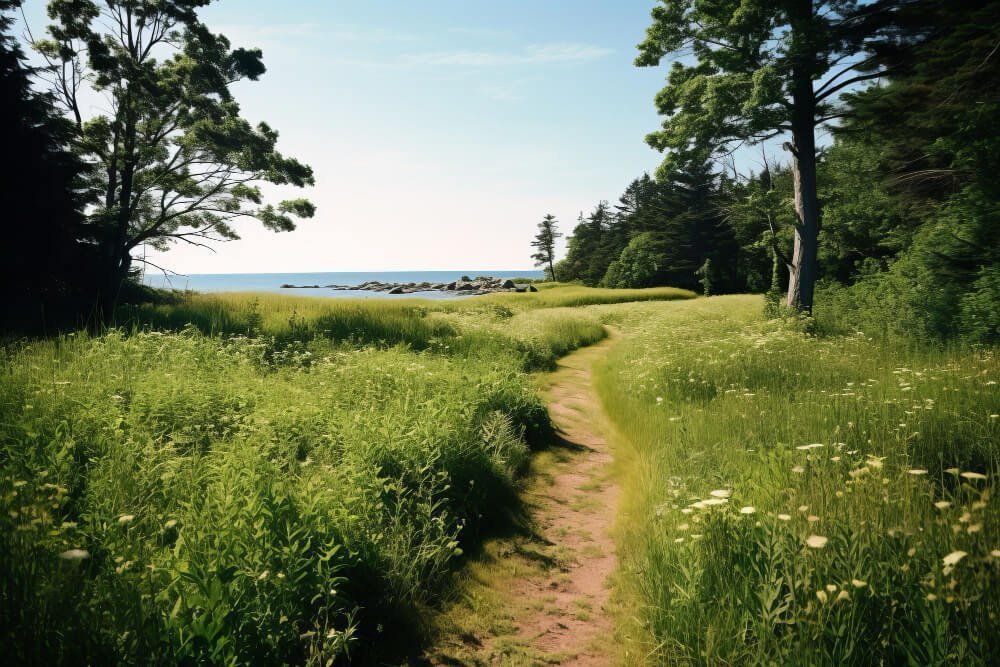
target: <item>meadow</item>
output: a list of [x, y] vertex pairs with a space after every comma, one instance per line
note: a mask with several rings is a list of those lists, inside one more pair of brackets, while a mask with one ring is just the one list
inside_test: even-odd
[[516, 489], [532, 448], [544, 446], [551, 427], [528, 372], [551, 368], [557, 356], [606, 335], [597, 317], [568, 306], [642, 298], [688, 298], [692, 294], [668, 289], [630, 293], [561, 286], [532, 295], [508, 295], [451, 302], [346, 301], [261, 295], [190, 295], [119, 312], [119, 327], [96, 337], [79, 331], [48, 339], [7, 342], [0, 361], [0, 643], [13, 663], [324, 664], [346, 659], [361, 663], [392, 658], [394, 651], [407, 651], [463, 553], [517, 506]]
[[751, 296], [699, 298], [680, 290], [602, 290], [542, 284], [540, 292], [447, 301], [354, 301], [272, 295], [188, 295], [120, 311], [118, 327], [98, 336], [77, 332], [42, 340], [8, 341], [0, 358], [0, 642], [11, 662], [195, 664], [399, 662], [418, 646], [469, 551], [509, 523], [532, 456], [551, 440], [551, 427], [533, 374], [552, 369], [560, 355], [603, 339], [610, 324], [622, 333], [594, 376], [615, 431], [616, 474], [624, 493], [616, 537], [620, 568], [613, 580], [619, 643], [627, 664], [788, 663], [996, 664], [1000, 544], [995, 481], [1000, 463], [1000, 363], [993, 348], [936, 348], [819, 331], [801, 319], [764, 319], [762, 299]]
[[1000, 466], [1000, 361], [992, 348], [926, 348], [899, 341], [876, 341], [863, 335], [816, 335], [802, 319], [763, 320], [760, 298], [735, 295], [652, 307], [597, 309], [625, 333], [596, 374], [604, 406], [620, 434], [616, 456], [625, 496], [619, 526], [621, 633], [630, 661], [651, 664], [992, 664], [1000, 663], [1000, 514], [994, 488]]

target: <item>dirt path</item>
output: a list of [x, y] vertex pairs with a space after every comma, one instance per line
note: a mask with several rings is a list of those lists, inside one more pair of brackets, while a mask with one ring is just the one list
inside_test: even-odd
[[481, 555], [472, 561], [462, 598], [445, 614], [440, 645], [429, 654], [431, 664], [522, 665], [607, 665], [615, 663], [613, 627], [610, 617], [608, 578], [617, 564], [611, 532], [620, 492], [611, 478], [612, 457], [606, 441], [607, 424], [591, 382], [591, 366], [605, 355], [614, 338], [564, 356], [556, 371], [543, 378], [543, 393], [560, 440], [551, 448], [535, 457], [533, 480], [522, 496], [531, 515], [523, 532], [489, 542]]

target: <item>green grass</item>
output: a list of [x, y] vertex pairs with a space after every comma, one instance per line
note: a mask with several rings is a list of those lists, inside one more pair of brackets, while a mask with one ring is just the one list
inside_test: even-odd
[[[557, 356], [605, 336], [596, 316], [561, 306], [586, 301], [616, 301], [623, 294], [556, 286], [539, 293], [454, 301], [352, 301], [260, 295], [197, 296], [120, 312], [123, 327], [94, 338], [83, 333], [7, 345], [0, 354], [0, 643], [12, 663], [327, 664], [331, 660], [375, 661], [409, 649], [426, 609], [439, 598], [461, 553], [516, 507], [517, 480], [527, 468], [529, 448], [543, 442], [551, 427], [527, 371], [551, 367]], [[640, 298], [679, 298], [683, 292], [663, 290], [631, 295]]]
[[597, 373], [599, 392], [621, 436], [617, 453], [625, 494], [619, 540], [619, 588], [629, 615], [622, 629], [630, 653], [654, 664], [996, 664], [1000, 658], [1000, 514], [994, 491], [1000, 464], [1000, 364], [994, 350], [894, 349], [861, 336], [817, 338], [803, 332], [799, 322], [761, 321], [759, 297], [722, 297], [680, 303], [608, 308], [603, 315], [623, 328], [624, 338]]

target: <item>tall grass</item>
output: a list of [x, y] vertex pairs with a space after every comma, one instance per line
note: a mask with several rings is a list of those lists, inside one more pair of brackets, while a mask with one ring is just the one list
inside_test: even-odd
[[994, 350], [898, 350], [861, 336], [819, 338], [805, 334], [797, 322], [760, 320], [761, 301], [753, 297], [725, 297], [609, 312], [627, 334], [596, 375], [605, 406], [623, 436], [619, 449], [626, 494], [620, 538], [623, 596], [638, 612], [626, 631], [632, 651], [654, 664], [996, 664], [1000, 659], [1000, 549], [1000, 525], [995, 489], [1000, 466], [1000, 364]]
[[8, 345], [0, 351], [0, 644], [9, 663], [321, 664], [394, 658], [445, 584], [459, 554], [516, 504], [515, 489], [531, 448], [544, 440], [551, 426], [526, 371], [552, 366], [557, 356], [605, 335], [595, 316], [546, 306], [583, 297], [577, 287], [561, 298], [559, 288], [512, 303], [501, 298], [466, 300], [460, 303], [346, 301], [261, 295], [196, 296], [121, 312], [125, 327], [94, 338], [83, 333]]

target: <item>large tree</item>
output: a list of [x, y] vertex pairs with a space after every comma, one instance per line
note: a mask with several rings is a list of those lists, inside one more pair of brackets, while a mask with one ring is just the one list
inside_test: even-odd
[[793, 254], [785, 259], [789, 272], [787, 305], [810, 313], [817, 270], [817, 245], [820, 227], [820, 205], [817, 194], [817, 167], [816, 128], [842, 115], [837, 103], [841, 92], [883, 75], [892, 65], [886, 46], [892, 44], [893, 11], [906, 0], [865, 3], [853, 0], [663, 0], [652, 12], [653, 22], [639, 47], [638, 66], [656, 66], [668, 55], [674, 57], [666, 86], [656, 97], [657, 110], [665, 117], [661, 129], [647, 136], [648, 144], [667, 153], [660, 174], [674, 173], [683, 163], [731, 154], [740, 146], [786, 135], [792, 139], [784, 145], [792, 154], [796, 219]]
[[[254, 126], [242, 117], [230, 87], [239, 80], [257, 80], [265, 71], [260, 50], [233, 49], [226, 37], [212, 33], [199, 19], [197, 11], [212, 0], [50, 0], [47, 10], [52, 21], [47, 39], [35, 40], [34, 47], [49, 61], [52, 89], [76, 128], [76, 150], [91, 165], [89, 221], [96, 227], [101, 247], [104, 307], [109, 310], [132, 266], [134, 249], [145, 243], [161, 250], [177, 240], [202, 245], [206, 240], [239, 238], [232, 223], [242, 218], [254, 218], [276, 232], [294, 229], [293, 216], [311, 217], [315, 210], [304, 198], [265, 205], [259, 183], [304, 187], [313, 183], [312, 169], [276, 151], [277, 133], [264, 122]], [[87, 90], [104, 97], [103, 112], [87, 117], [80, 99]]]

